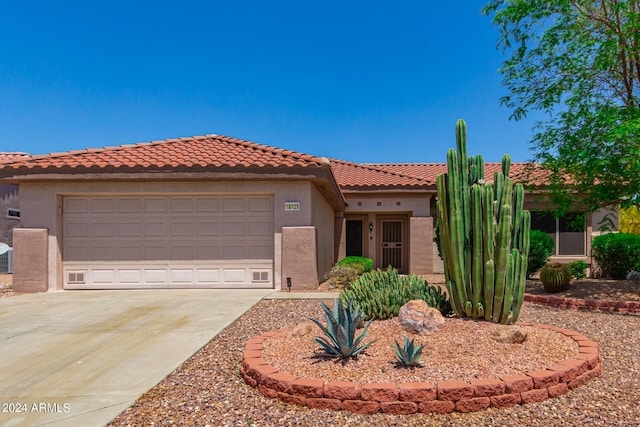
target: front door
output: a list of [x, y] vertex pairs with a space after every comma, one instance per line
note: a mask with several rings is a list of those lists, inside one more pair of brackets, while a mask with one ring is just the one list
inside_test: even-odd
[[364, 221], [360, 219], [347, 219], [346, 222], [346, 256], [364, 256], [363, 247], [363, 225]]
[[390, 266], [397, 269], [401, 273], [406, 273], [406, 241], [405, 234], [406, 222], [404, 218], [390, 218], [386, 219], [380, 219], [379, 223], [381, 232], [379, 255], [380, 262], [379, 266], [384, 269]]

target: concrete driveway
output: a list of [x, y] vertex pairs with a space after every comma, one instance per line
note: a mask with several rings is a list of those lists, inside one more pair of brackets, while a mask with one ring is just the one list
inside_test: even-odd
[[156, 384], [227, 326], [272, 290], [128, 290], [124, 291], [69, 291], [17, 296], [0, 299], [0, 426], [103, 426], [132, 404], [142, 394]]

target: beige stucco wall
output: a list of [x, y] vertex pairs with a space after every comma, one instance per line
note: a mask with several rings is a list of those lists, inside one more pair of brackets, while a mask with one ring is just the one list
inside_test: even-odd
[[408, 194], [404, 193], [389, 194], [379, 193], [368, 194], [356, 193], [346, 193], [347, 207], [345, 212], [350, 214], [376, 212], [384, 212], [388, 213], [397, 212], [411, 212], [412, 216], [422, 217], [430, 215], [430, 195], [423, 193]]
[[41, 228], [35, 229], [14, 228], [14, 254], [13, 277], [13, 289], [17, 292], [23, 293], [44, 292], [49, 289], [48, 272], [48, 253], [47, 249], [48, 241], [48, 230]]
[[435, 246], [433, 239], [433, 221], [431, 217], [410, 217], [410, 237], [409, 266], [409, 272], [412, 274], [428, 274], [433, 273], [433, 246]]
[[[314, 203], [319, 206], [322, 212], [327, 212], [331, 209], [327, 203], [321, 203], [322, 196], [309, 181], [238, 181], [150, 181], [140, 182], [128, 181], [116, 182], [112, 181], [54, 182], [24, 183], [20, 185], [21, 220], [23, 228], [45, 228], [49, 230], [48, 245], [48, 270], [49, 288], [62, 289], [62, 256], [61, 251], [62, 197], [74, 195], [186, 195], [271, 194], [274, 198], [274, 285], [276, 289], [281, 289], [282, 240], [282, 226], [304, 226], [313, 225], [314, 220], [313, 215]], [[333, 211], [328, 221], [315, 218], [326, 231], [328, 235], [333, 236]], [[285, 211], [285, 202], [296, 201], [300, 202], [300, 211], [289, 212]], [[330, 251], [333, 251], [332, 236], [329, 242], [322, 242], [323, 247], [330, 244]]]
[[317, 265], [318, 255], [316, 251], [318, 247], [317, 238], [319, 234], [317, 229], [312, 226], [305, 226], [301, 227], [284, 227], [282, 231], [282, 247], [284, 256], [282, 263], [282, 289], [288, 289], [287, 279], [291, 280], [291, 289], [295, 290], [306, 289], [313, 289], [317, 287], [319, 279], [317, 272], [318, 268]]
[[315, 226], [317, 235], [317, 276], [319, 280], [323, 279], [325, 274], [329, 272], [333, 264], [336, 262], [334, 249], [335, 247], [335, 213], [333, 209], [322, 195], [313, 185], [311, 189], [312, 206], [311, 213], [311, 224]]

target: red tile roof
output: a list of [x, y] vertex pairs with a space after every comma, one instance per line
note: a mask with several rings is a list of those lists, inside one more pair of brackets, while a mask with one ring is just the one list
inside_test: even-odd
[[[167, 169], [194, 169], [199, 170], [223, 167], [242, 168], [253, 166], [262, 167], [323, 166], [329, 163], [327, 159], [219, 135], [199, 136], [93, 149], [89, 149], [33, 156], [23, 153], [0, 153], [0, 168], [7, 173], [25, 173], [74, 170], [83, 171], [87, 169], [98, 170], [122, 171], [134, 168]], [[436, 176], [447, 171], [447, 164], [439, 163], [396, 164], [362, 164], [333, 159], [330, 163], [331, 169], [340, 188], [346, 190], [397, 189], [416, 189], [434, 191]], [[531, 164], [523, 163], [512, 163], [510, 175], [518, 181], [523, 181]], [[485, 163], [485, 173], [488, 181], [492, 180], [494, 171], [501, 169], [501, 163]], [[534, 184], [543, 184], [545, 174], [538, 170], [529, 176]]]
[[338, 184], [342, 189], [361, 190], [377, 188], [394, 189], [406, 188], [411, 189], [419, 188], [423, 189], [435, 187], [435, 180], [426, 179], [421, 177], [403, 173], [392, 168], [388, 169], [380, 165], [375, 165], [361, 164], [333, 159], [331, 159], [331, 168]]
[[[447, 172], [447, 163], [419, 163], [417, 164], [374, 164], [368, 165], [373, 167], [395, 173], [401, 174], [435, 182], [437, 176]], [[513, 162], [510, 168], [510, 176], [517, 182], [527, 183], [534, 186], [542, 186], [547, 181], [548, 172], [540, 169], [536, 164], [528, 162]], [[487, 182], [493, 182], [493, 178], [494, 172], [501, 171], [502, 167], [501, 163], [497, 162], [488, 162], [484, 164], [485, 174], [485, 178]]]
[[31, 158], [32, 156], [26, 153], [18, 152], [0, 152], [0, 164], [9, 163], [19, 160], [23, 160]]
[[25, 171], [36, 170], [83, 169], [88, 168], [97, 169], [162, 168], [195, 168], [199, 169], [224, 166], [231, 167], [247, 167], [251, 166], [266, 167], [318, 166], [329, 163], [326, 159], [237, 139], [216, 135], [207, 135], [187, 138], [172, 139], [96, 149], [89, 149], [35, 156], [25, 159], [14, 159], [3, 165], [3, 169], [12, 169]]

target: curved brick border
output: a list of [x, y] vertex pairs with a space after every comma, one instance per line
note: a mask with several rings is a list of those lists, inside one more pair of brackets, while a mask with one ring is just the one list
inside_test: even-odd
[[583, 335], [573, 331], [552, 326], [528, 323], [520, 323], [519, 325], [551, 330], [572, 338], [579, 347], [579, 352], [574, 358], [565, 360], [545, 369], [510, 376], [474, 380], [470, 382], [456, 381], [403, 383], [399, 384], [385, 383], [333, 382], [312, 378], [299, 378], [289, 373], [281, 372], [262, 359], [263, 342], [273, 336], [291, 331], [292, 327], [275, 330], [250, 339], [246, 343], [240, 370], [245, 382], [266, 396], [287, 402], [319, 409], [343, 410], [368, 414], [380, 412], [393, 414], [471, 412], [493, 407], [505, 407], [542, 401], [559, 396], [602, 374], [598, 345]]
[[601, 300], [570, 298], [531, 294], [525, 293], [524, 300], [530, 302], [546, 305], [558, 308], [562, 308], [586, 310], [596, 310], [623, 313], [640, 313], [640, 301], [627, 301]]

